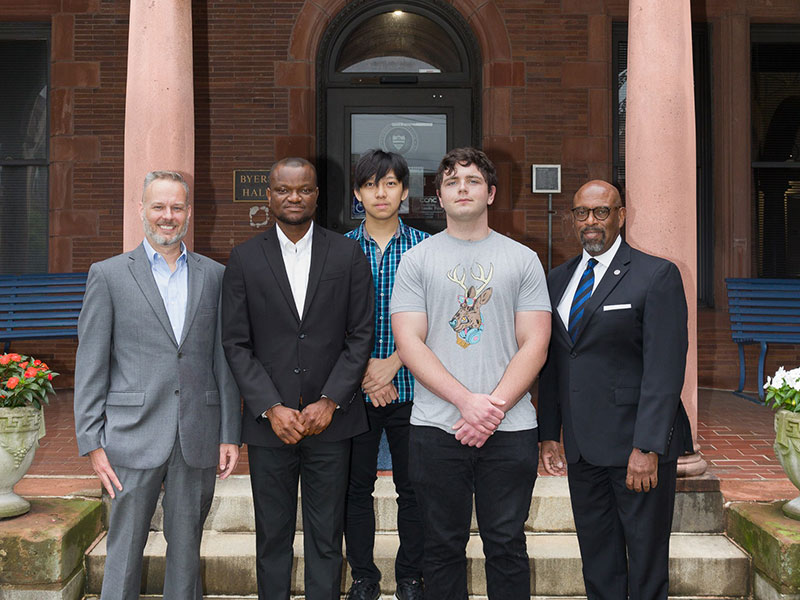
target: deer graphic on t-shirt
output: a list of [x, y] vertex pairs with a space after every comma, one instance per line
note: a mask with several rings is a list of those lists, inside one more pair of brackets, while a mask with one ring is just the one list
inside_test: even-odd
[[458, 296], [460, 307], [449, 323], [457, 335], [456, 341], [463, 349], [479, 342], [483, 329], [483, 322], [480, 308], [490, 300], [492, 293], [492, 288], [486, 288], [493, 276], [493, 266], [490, 262], [488, 275], [482, 265], [475, 263], [480, 273], [469, 272], [473, 280], [480, 283], [480, 287], [476, 289], [474, 285], [466, 287], [467, 268], [459, 275], [460, 265], [456, 265], [447, 275], [448, 279], [459, 285], [466, 294]]

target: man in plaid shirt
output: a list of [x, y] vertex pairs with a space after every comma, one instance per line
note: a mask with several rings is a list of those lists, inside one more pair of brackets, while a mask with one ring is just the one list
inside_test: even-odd
[[362, 382], [366, 400], [370, 430], [353, 438], [345, 526], [347, 557], [354, 581], [347, 595], [347, 600], [377, 600], [380, 596], [380, 573], [373, 559], [375, 524], [373, 497], [381, 433], [385, 429], [392, 459], [393, 479], [398, 495], [398, 528], [400, 543], [395, 564], [396, 600], [423, 600], [422, 569], [423, 537], [422, 524], [413, 490], [408, 475], [409, 424], [414, 386], [413, 377], [397, 356], [391, 325], [389, 307], [397, 268], [403, 253], [430, 235], [406, 225], [399, 218], [400, 204], [408, 195], [409, 169], [403, 156], [376, 149], [365, 153], [356, 165], [354, 176], [354, 193], [364, 206], [366, 217], [360, 226], [345, 235], [359, 242], [371, 266], [375, 289], [375, 345]]

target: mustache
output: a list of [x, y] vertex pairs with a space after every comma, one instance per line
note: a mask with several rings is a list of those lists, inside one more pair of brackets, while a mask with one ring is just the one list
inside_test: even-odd
[[603, 233], [603, 230], [604, 231], [602, 227], [592, 226], [588, 226], [581, 229], [580, 233], [594, 232], [599, 233]]

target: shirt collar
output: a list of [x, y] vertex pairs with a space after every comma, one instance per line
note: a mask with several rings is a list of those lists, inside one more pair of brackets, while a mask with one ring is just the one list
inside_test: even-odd
[[283, 251], [294, 251], [301, 252], [311, 247], [314, 225], [312, 220], [310, 226], [306, 233], [296, 244], [288, 238], [277, 224], [275, 225], [276, 231], [280, 245]]
[[[398, 218], [398, 227], [393, 235], [393, 239], [398, 239], [402, 235], [408, 237], [410, 234], [408, 226], [403, 223], [402, 219]], [[367, 230], [365, 224], [365, 220], [363, 220], [357, 229], [357, 234], [358, 239], [363, 239], [370, 242], [372, 239]]]
[[616, 254], [621, 244], [621, 236], [619, 234], [610, 248], [605, 252], [599, 255], [592, 257], [584, 248], [582, 259], [582, 265], [587, 265], [589, 258], [594, 258], [599, 263], [608, 268]]
[[[166, 262], [164, 258], [152, 247], [146, 237], [143, 240], [143, 245], [147, 258], [151, 265], [151, 267], [155, 265], [158, 260]], [[177, 262], [186, 262], [187, 258], [187, 250], [184, 243], [180, 242], [181, 253]]]

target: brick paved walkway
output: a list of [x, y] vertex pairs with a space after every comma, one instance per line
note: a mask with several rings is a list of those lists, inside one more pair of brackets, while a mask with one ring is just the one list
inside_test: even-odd
[[[709, 465], [709, 472], [721, 478], [723, 492], [728, 500], [762, 500], [792, 498], [799, 493], [785, 476], [772, 451], [774, 435], [772, 410], [737, 397], [729, 392], [702, 389], [699, 395], [698, 424], [698, 441], [701, 453]], [[72, 401], [72, 391], [61, 391], [45, 410], [47, 434], [42, 440], [29, 474], [17, 488], [18, 493], [53, 493], [60, 487], [50, 476], [92, 476], [92, 471], [87, 458], [79, 457], [75, 440]], [[246, 449], [235, 472], [242, 475], [248, 472]]]

